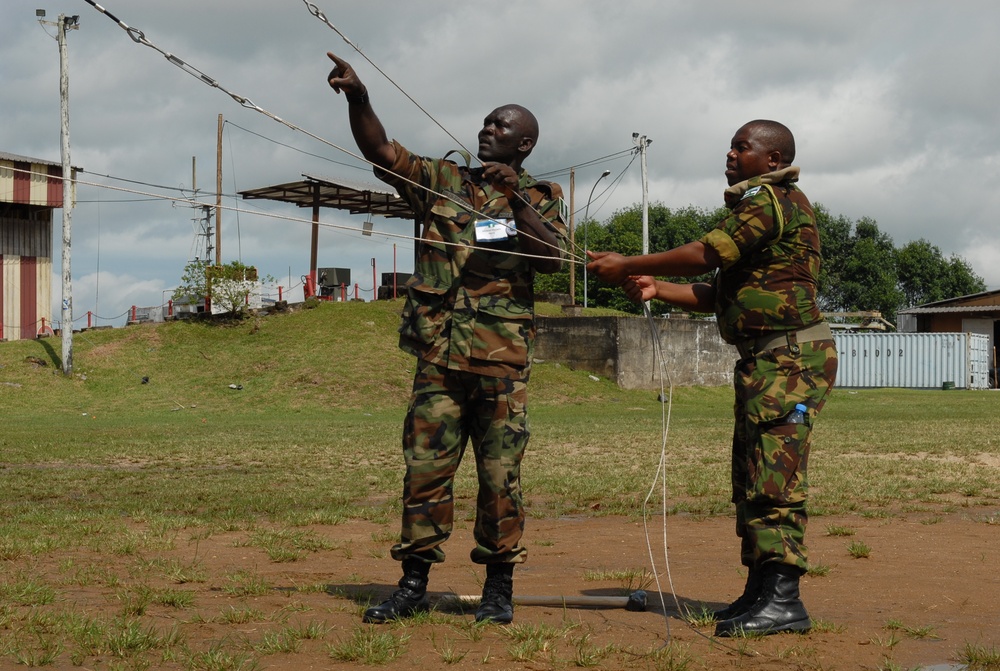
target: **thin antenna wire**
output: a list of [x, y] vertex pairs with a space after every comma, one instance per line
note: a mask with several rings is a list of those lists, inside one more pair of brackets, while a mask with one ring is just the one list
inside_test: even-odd
[[[124, 30], [134, 42], [147, 46], [162, 54], [167, 60], [204, 83], [225, 93], [242, 106], [254, 110], [291, 129], [302, 133], [320, 142], [374, 167], [380, 167], [362, 156], [330, 141], [278, 116], [254, 103], [250, 99], [226, 89], [219, 82], [175, 55], [160, 48], [147, 39], [141, 30], [130, 27], [93, 0], [84, 0], [98, 11], [106, 15]], [[435, 191], [402, 175], [393, 176], [431, 194], [449, 201], [463, 210], [487, 219], [493, 218], [469, 205], [470, 204], [448, 194]], [[521, 230], [518, 234], [528, 237], [551, 249], [557, 249], [563, 253], [558, 244], [554, 245]], [[526, 204], [544, 221], [546, 220], [530, 202]], [[576, 258], [580, 259], [584, 257], [575, 251], [565, 250], [566, 254], [576, 254]], [[568, 236], [560, 235], [568, 243]], [[538, 256], [537, 258], [550, 258]]]

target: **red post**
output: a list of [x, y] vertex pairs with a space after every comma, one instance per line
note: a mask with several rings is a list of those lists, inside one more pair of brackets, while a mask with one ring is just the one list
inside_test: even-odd
[[282, 300], [282, 296], [283, 288], [280, 284], [278, 287], [278, 293], [279, 299], [278, 297], [279, 302]]
[[88, 329], [92, 327], [92, 311], [88, 311], [87, 316], [87, 325]]
[[358, 296], [359, 291], [359, 287], [358, 283], [355, 283], [354, 288], [354, 299], [358, 301], [359, 295]]
[[169, 301], [168, 299], [168, 317], [173, 317], [173, 303], [171, 298]]
[[346, 302], [347, 298], [346, 297], [346, 284], [342, 283], [340, 286], [341, 290], [341, 302]]
[[136, 309], [137, 309], [135, 305], [131, 306], [131, 321], [135, 322], [136, 320]]

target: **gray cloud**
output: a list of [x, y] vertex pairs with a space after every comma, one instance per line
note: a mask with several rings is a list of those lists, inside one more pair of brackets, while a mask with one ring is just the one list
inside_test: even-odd
[[[501, 5], [441, 2], [401, 3], [378, 0], [316, 4], [383, 70], [464, 144], [471, 146], [486, 111], [511, 100], [529, 106], [541, 120], [542, 137], [527, 167], [536, 174], [564, 170], [631, 147], [633, 131], [654, 139], [648, 154], [651, 198], [675, 207], [719, 205], [725, 155], [733, 130], [752, 117], [779, 118], [796, 132], [803, 189], [835, 214], [873, 217], [898, 245], [921, 237], [970, 261], [991, 287], [1000, 286], [1000, 250], [992, 217], [1000, 203], [994, 187], [1000, 177], [1000, 128], [996, 123], [1000, 52], [994, 34], [1000, 11], [995, 2], [912, 2], [758, 3], [621, 2], [515, 0]], [[60, 13], [81, 15], [81, 29], [69, 33], [73, 162], [88, 171], [85, 180], [111, 184], [101, 173], [171, 187], [191, 187], [191, 157], [197, 157], [199, 187], [208, 202], [214, 189], [217, 114], [225, 115], [224, 192], [295, 180], [303, 171], [371, 180], [367, 167], [330, 144], [354, 151], [343, 100], [325, 85], [328, 49], [348, 59], [361, 72], [388, 132], [423, 154], [442, 155], [455, 144], [341, 38], [309, 14], [304, 3], [246, 0], [101, 3], [152, 41], [257, 104], [325, 139], [328, 145], [276, 124], [177, 68], [153, 50], [133, 42], [118, 26], [83, 2], [57, 0], [45, 6], [52, 20]], [[94, 304], [99, 270], [101, 312], [119, 314], [132, 303], [154, 305], [177, 283], [195, 243], [190, 208], [157, 201], [122, 202], [139, 196], [81, 185], [73, 223], [77, 314]], [[59, 161], [58, 57], [55, 42], [36, 24], [32, 6], [7, 2], [0, 25], [0, 99], [6, 119], [0, 127], [0, 150]], [[296, 281], [308, 269], [308, 224], [228, 212], [222, 217], [224, 258], [257, 264], [265, 274]], [[320, 265], [352, 267], [356, 279], [370, 277], [371, 257], [388, 272], [395, 244], [400, 264], [409, 257], [409, 242], [322, 229]], [[640, 200], [638, 165], [633, 163], [614, 190], [596, 200], [590, 213], [603, 217]], [[629, 164], [627, 156], [578, 170], [578, 206], [603, 168], [617, 175]], [[308, 218], [308, 212], [227, 198], [226, 204]], [[360, 228], [360, 218], [329, 212], [326, 221]], [[376, 230], [409, 233], [406, 221], [376, 222]], [[178, 197], [176, 189], [128, 187]]]

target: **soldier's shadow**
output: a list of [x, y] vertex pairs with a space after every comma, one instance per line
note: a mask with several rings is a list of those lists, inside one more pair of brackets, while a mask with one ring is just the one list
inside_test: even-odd
[[[552, 607], [576, 610], [593, 610], [624, 609], [658, 614], [685, 620], [703, 617], [709, 612], [725, 605], [713, 603], [657, 591], [646, 592], [642, 609], [636, 608], [635, 599], [631, 599], [630, 607], [626, 608], [622, 597], [629, 597], [632, 593], [616, 588], [598, 588], [579, 591], [578, 595], [544, 597], [521, 595], [521, 598], [532, 602], [521, 603], [516, 590], [514, 596], [515, 605], [521, 608]], [[393, 584], [360, 583], [340, 584], [332, 583], [324, 586], [327, 594], [352, 601], [361, 609], [377, 604], [388, 598], [398, 588]], [[459, 615], [473, 614], [479, 603], [479, 595], [458, 594], [453, 591], [428, 591], [428, 600], [432, 609], [438, 612]], [[608, 605], [601, 600], [607, 597], [618, 597], [622, 605]], [[584, 597], [579, 601], [586, 601], [588, 597], [593, 597], [594, 604], [574, 603], [574, 597]], [[540, 598], [546, 603], [537, 603]]]

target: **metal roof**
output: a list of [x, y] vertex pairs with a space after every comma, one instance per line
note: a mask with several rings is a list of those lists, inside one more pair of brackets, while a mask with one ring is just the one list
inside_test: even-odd
[[9, 161], [33, 163], [37, 164], [57, 166], [62, 166], [61, 162], [56, 162], [20, 155], [2, 151], [0, 151], [0, 160], [5, 160]]
[[983, 292], [950, 298], [923, 304], [914, 309], [928, 308], [936, 306], [953, 306], [958, 303], [989, 297], [995, 297], [1000, 299], [1000, 290], [993, 290]]
[[414, 219], [414, 212], [398, 195], [395, 191], [387, 187], [360, 182], [311, 174], [303, 173], [304, 180], [238, 192], [245, 199], [266, 199], [291, 203], [301, 207], [311, 207], [315, 205], [347, 210], [353, 214], [368, 214], [399, 218]]
[[1000, 305], [972, 305], [968, 306], [949, 306], [929, 307], [929, 306], [909, 308], [904, 310], [900, 310], [897, 314], [930, 314], [953, 313], [969, 313], [992, 312], [1000, 312]]

